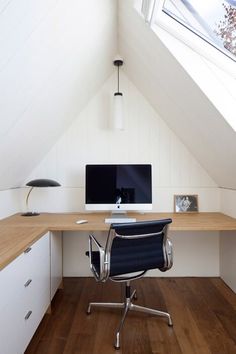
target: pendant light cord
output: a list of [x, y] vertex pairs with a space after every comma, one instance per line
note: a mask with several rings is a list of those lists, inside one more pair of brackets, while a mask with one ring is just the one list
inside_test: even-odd
[[117, 94], [122, 95], [120, 92], [120, 76], [119, 78], [120, 70], [120, 66], [124, 65], [123, 64], [123, 60], [122, 59], [118, 59], [113, 62], [113, 63], [116, 67], [117, 65], [117, 87], [118, 85], [117, 90], [118, 88]]
[[119, 92], [119, 64], [118, 66], [118, 94]]

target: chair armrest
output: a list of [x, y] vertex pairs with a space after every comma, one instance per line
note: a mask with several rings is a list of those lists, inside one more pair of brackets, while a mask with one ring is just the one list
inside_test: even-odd
[[[105, 262], [104, 257], [105, 259], [105, 253], [104, 249], [92, 234], [90, 234], [89, 237], [89, 254], [90, 264], [90, 268], [94, 276], [97, 281], [101, 281], [104, 279], [105, 267]], [[92, 261], [94, 251], [93, 250], [93, 246], [96, 246], [97, 250], [97, 251], [99, 254], [100, 264], [100, 268], [98, 272], [98, 270], [94, 265]]]
[[165, 250], [165, 255], [166, 261], [165, 270], [167, 270], [171, 268], [173, 264], [173, 249], [171, 240], [168, 238], [166, 239]]
[[94, 242], [94, 243], [97, 247], [99, 249], [103, 249], [101, 245], [100, 244], [92, 234], [90, 234], [89, 237], [89, 249], [91, 244], [91, 248], [92, 246], [92, 242]]

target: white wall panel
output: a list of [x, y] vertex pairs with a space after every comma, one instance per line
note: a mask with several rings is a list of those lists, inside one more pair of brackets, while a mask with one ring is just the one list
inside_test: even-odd
[[22, 1], [13, 0], [11, 1], [8, 0], [0, 2], [0, 46], [2, 49], [0, 55], [0, 68], [4, 66], [19, 49], [35, 30], [50, 12], [59, 0], [43, 0], [39, 1], [27, 0], [20, 0]]
[[[235, 255], [236, 245], [236, 234], [235, 230], [230, 232], [221, 232], [220, 235], [220, 274], [222, 278], [231, 289], [236, 292], [236, 259]], [[220, 189], [221, 197], [221, 211], [227, 215], [236, 218], [236, 191], [228, 189]]]
[[226, 189], [222, 188], [220, 189], [221, 203], [221, 212], [232, 217], [236, 218], [236, 190]]
[[2, 13], [7, 7], [11, 2], [13, 0], [0, 0], [0, 13]]
[[6, 190], [0, 191], [0, 219], [7, 217], [22, 210], [22, 191], [19, 189], [8, 189], [10, 190]]
[[212, 188], [216, 191], [216, 184], [200, 165], [184, 145], [169, 128], [125, 75], [121, 76], [121, 89], [124, 93], [125, 107], [125, 131], [114, 131], [109, 128], [109, 120], [111, 116], [111, 101], [116, 85], [116, 75], [113, 75], [105, 84], [84, 110], [71, 125], [28, 178], [29, 179], [42, 176], [47, 177], [53, 177], [59, 180], [63, 187], [84, 187], [84, 165], [90, 163], [153, 163], [153, 188], [163, 187], [174, 188], [190, 188], [197, 191], [198, 188]]

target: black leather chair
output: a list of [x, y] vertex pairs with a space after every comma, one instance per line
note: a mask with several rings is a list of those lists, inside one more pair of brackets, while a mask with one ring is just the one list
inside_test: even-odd
[[104, 303], [90, 302], [86, 313], [91, 314], [91, 307], [122, 308], [124, 309], [121, 321], [116, 332], [115, 346], [116, 350], [120, 348], [120, 334], [127, 312], [131, 310], [143, 312], [154, 315], [167, 317], [168, 321], [168, 325], [172, 327], [172, 321], [169, 313], [153, 309], [140, 306], [132, 303], [132, 299], [136, 297], [136, 289], [131, 293], [130, 281], [142, 277], [148, 270], [157, 268], [162, 271], [166, 271], [172, 267], [173, 260], [172, 245], [171, 241], [167, 237], [168, 227], [172, 220], [171, 219], [119, 224], [111, 224], [105, 247], [102, 247], [92, 234], [89, 237], [89, 250], [87, 253], [90, 259], [90, 267], [94, 276], [97, 281], [105, 282], [109, 279], [116, 282], [125, 282], [125, 301], [121, 303]]

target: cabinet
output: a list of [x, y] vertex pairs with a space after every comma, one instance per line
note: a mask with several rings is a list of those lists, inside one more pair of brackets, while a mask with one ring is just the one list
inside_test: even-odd
[[51, 264], [51, 300], [52, 300], [59, 286], [61, 285], [62, 281], [62, 232], [60, 231], [52, 231], [54, 232], [50, 232], [50, 244]]
[[50, 240], [48, 232], [20, 255], [0, 272], [0, 329], [0, 353], [9, 354], [20, 354], [24, 352], [48, 307], [50, 303]]

